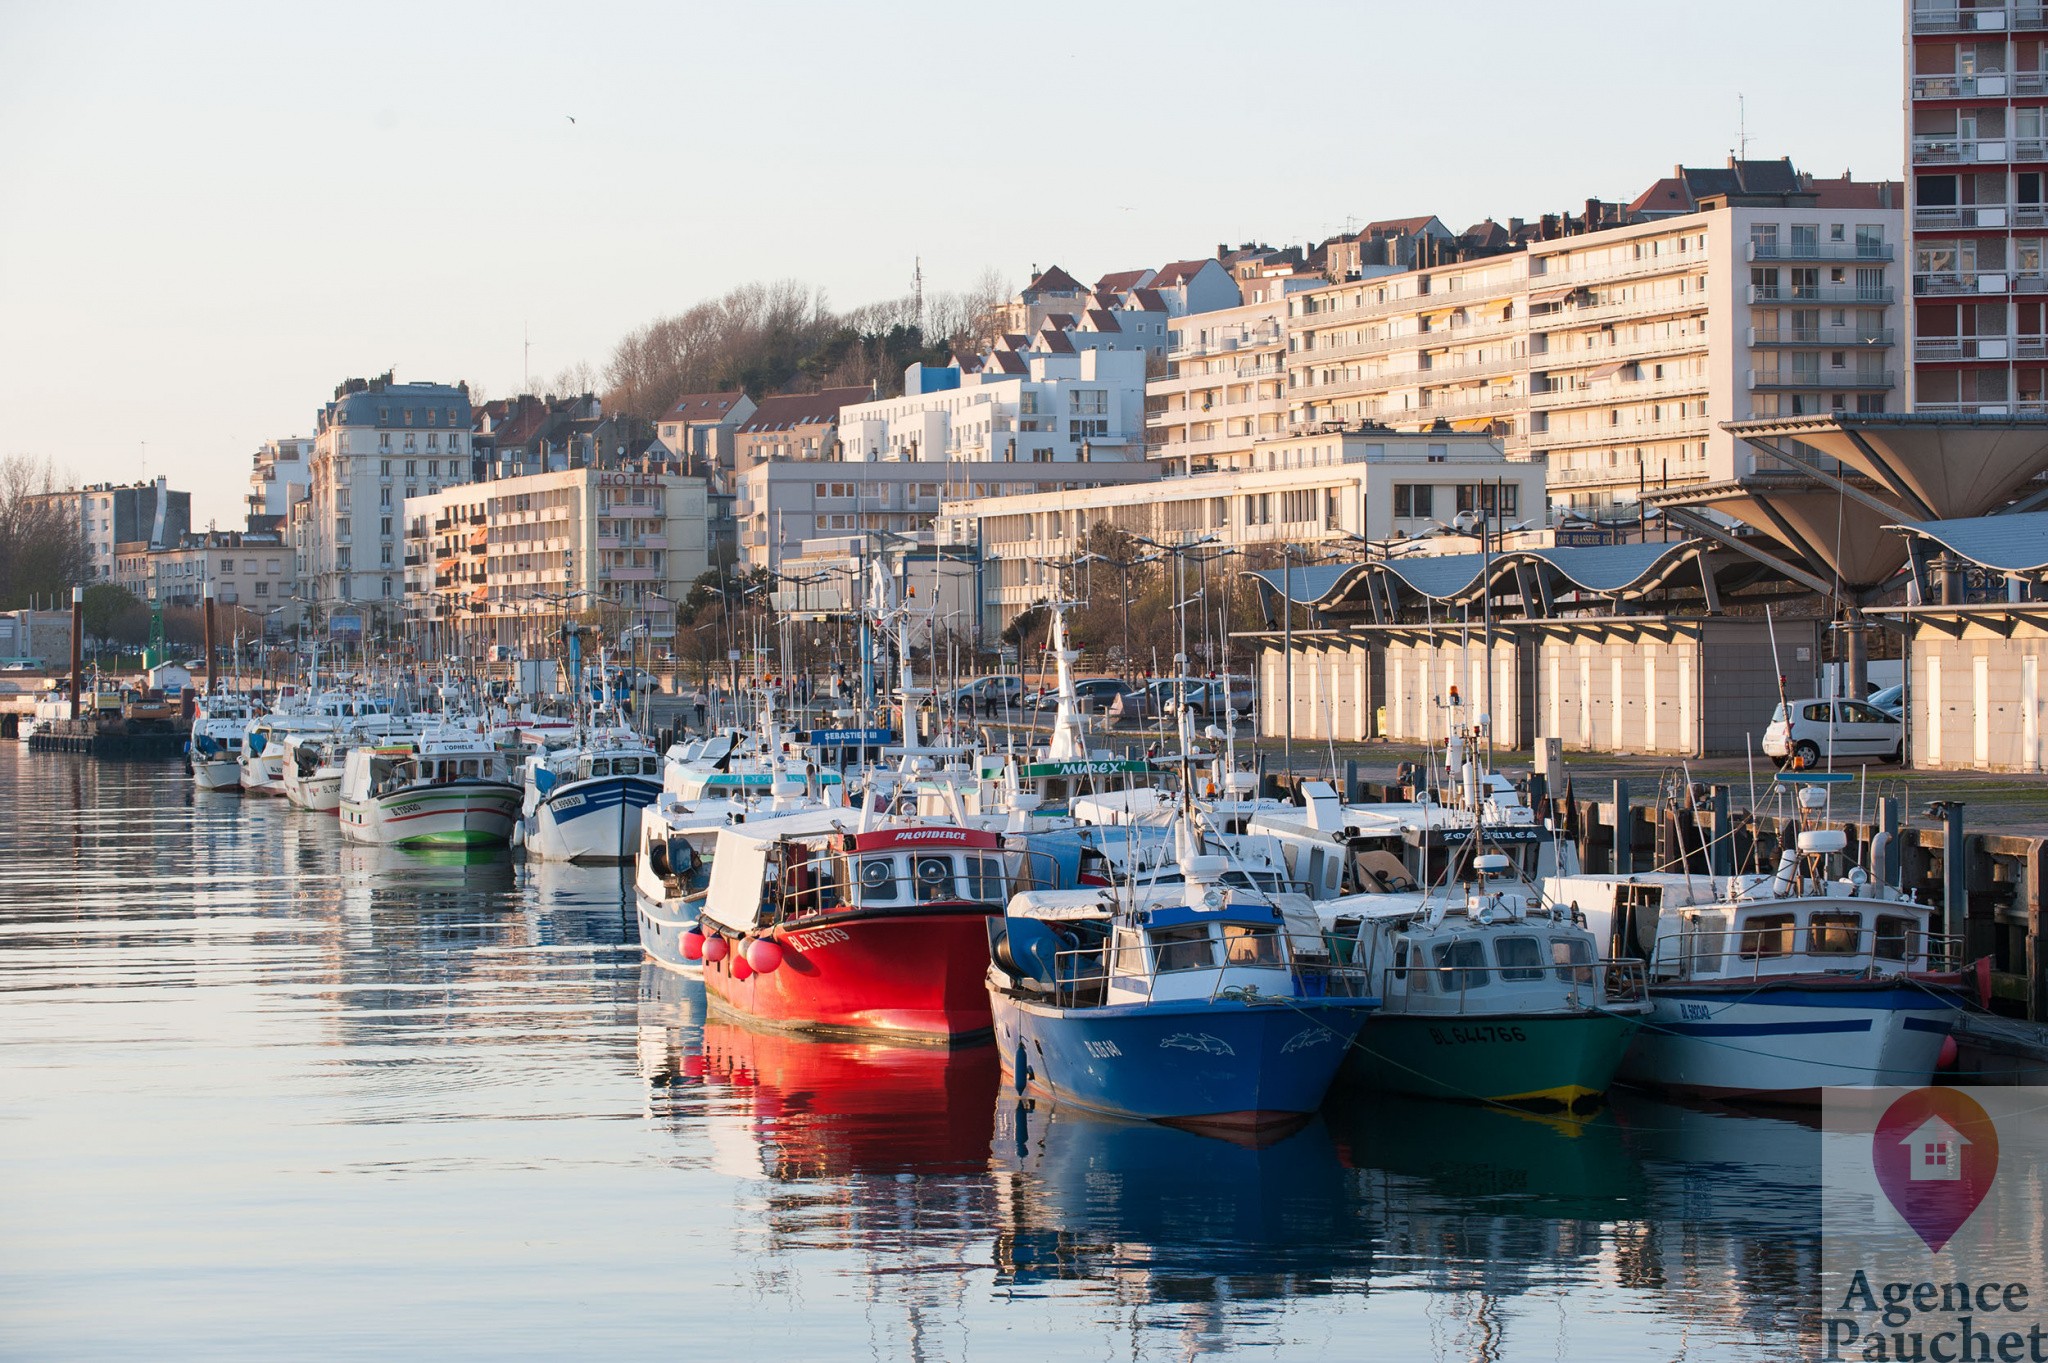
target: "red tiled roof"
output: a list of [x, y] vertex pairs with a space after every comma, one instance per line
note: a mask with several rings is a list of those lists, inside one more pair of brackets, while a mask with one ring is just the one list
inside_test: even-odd
[[1095, 287], [1098, 292], [1108, 292], [1121, 293], [1139, 286], [1146, 282], [1149, 270], [1139, 269], [1106, 274], [1098, 280]]
[[1627, 206], [1630, 213], [1653, 212], [1691, 212], [1693, 205], [1683, 180], [1675, 177], [1663, 177], [1654, 182], [1640, 195]]
[[1076, 353], [1074, 345], [1064, 332], [1047, 327], [1038, 337], [1038, 348], [1049, 353], [1069, 354]]
[[1113, 313], [1107, 310], [1097, 308], [1088, 310], [1086, 316], [1095, 331], [1107, 333], [1117, 333], [1121, 331], [1121, 326]]
[[1007, 374], [1026, 374], [1029, 368], [1022, 356], [1010, 351], [998, 351], [991, 354], [988, 358], [990, 366]]
[[764, 398], [750, 417], [737, 428], [739, 434], [781, 431], [803, 426], [836, 424], [841, 407], [869, 400], [869, 389], [858, 386], [844, 386], [807, 394], [783, 394]]
[[1033, 279], [1023, 292], [1027, 295], [1050, 293], [1079, 293], [1085, 291], [1082, 285], [1056, 264]]
[[1901, 206], [1905, 201], [1903, 184], [1896, 181], [1861, 181], [1846, 176], [1828, 179], [1814, 177], [1811, 182], [1812, 191], [1817, 194], [1817, 207], [1835, 209], [1873, 209]]
[[1159, 291], [1155, 288], [1145, 287], [1132, 290], [1127, 304], [1134, 307], [1138, 310], [1164, 312], [1168, 309]]
[[1074, 314], [1066, 313], [1049, 313], [1045, 320], [1045, 326], [1063, 331], [1072, 329], [1077, 323], [1077, 318]]
[[500, 447], [524, 444], [538, 435], [551, 415], [545, 404], [537, 402], [525, 405], [509, 420], [499, 425], [493, 433], [494, 438]]
[[1170, 288], [1181, 284], [1192, 278], [1204, 267], [1213, 262], [1207, 259], [1172, 262], [1162, 268], [1157, 274], [1152, 282], [1154, 288]]
[[719, 422], [725, 419], [731, 407], [745, 397], [744, 391], [735, 391], [688, 395], [681, 397], [661, 419], [668, 422]]
[[1435, 215], [1421, 215], [1402, 219], [1382, 220], [1367, 223], [1360, 233], [1361, 237], [1397, 235], [1412, 235], [1423, 230], [1436, 220]]

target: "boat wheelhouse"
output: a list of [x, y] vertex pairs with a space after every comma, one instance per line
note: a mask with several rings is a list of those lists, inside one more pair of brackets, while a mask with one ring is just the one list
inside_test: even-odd
[[508, 845], [519, 816], [520, 788], [507, 777], [505, 754], [459, 729], [450, 734], [423, 736], [417, 745], [352, 748], [344, 763], [339, 810], [343, 835], [354, 842], [404, 846], [501, 846]]

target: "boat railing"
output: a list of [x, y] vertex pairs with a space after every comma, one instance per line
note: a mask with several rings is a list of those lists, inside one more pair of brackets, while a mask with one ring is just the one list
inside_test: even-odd
[[1052, 982], [1053, 1003], [1063, 1009], [1105, 1006], [1112, 979], [1119, 990], [1139, 992], [1147, 1002], [1160, 998], [1160, 985], [1172, 982], [1171, 998], [1176, 1002], [1204, 998], [1209, 1002], [1281, 1003], [1290, 999], [1363, 998], [1370, 994], [1369, 972], [1361, 968], [1333, 961], [1298, 958], [1280, 946], [1277, 934], [1224, 944], [1224, 960], [1216, 962], [1213, 939], [1207, 963], [1189, 955], [1187, 965], [1173, 955], [1177, 949], [1205, 944], [1099, 946], [1058, 952], [1055, 957], [1056, 980]]
[[[1658, 978], [1756, 980], [1773, 975], [1855, 973], [1888, 967], [1899, 973], [1913, 968], [1940, 972], [1960, 968], [1963, 941], [1959, 936], [1929, 933], [1918, 927], [1866, 927], [1847, 922], [1799, 925], [1791, 921], [1742, 929], [1692, 929], [1661, 939], [1649, 965]], [[1910, 923], [1900, 914], [1893, 922]]]
[[1634, 958], [1609, 958], [1565, 963], [1519, 965], [1473, 964], [1386, 966], [1380, 991], [1383, 998], [1402, 997], [1406, 1011], [1458, 1015], [1474, 1011], [1495, 1012], [1510, 1003], [1519, 1008], [1531, 987], [1548, 984], [1560, 986], [1565, 1007], [1581, 1009], [1629, 1007], [1647, 1002], [1647, 963]]

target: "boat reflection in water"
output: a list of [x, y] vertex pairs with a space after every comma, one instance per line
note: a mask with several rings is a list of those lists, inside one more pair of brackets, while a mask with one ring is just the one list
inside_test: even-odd
[[1046, 1303], [1049, 1350], [1123, 1328], [1145, 1328], [1144, 1358], [1321, 1344], [1325, 1353], [1374, 1338], [1435, 1340], [1419, 1357], [1630, 1356], [1623, 1343], [1663, 1356], [1782, 1357], [1818, 1291], [1819, 1134], [1798, 1123], [1627, 1096], [1584, 1118], [1387, 1096], [1347, 1098], [1278, 1139], [1237, 1141], [1053, 1106], [1000, 1085], [992, 1048], [941, 1050], [815, 1039], [753, 1029], [707, 1011], [700, 983], [648, 964], [641, 969], [638, 1050], [651, 1119], [672, 1126], [681, 1159], [757, 1187], [745, 1215], [764, 1248], [758, 1272], [791, 1275], [799, 1253], [838, 1253], [893, 1324], [877, 1327], [888, 1340], [931, 1338], [993, 1309], [1014, 1316]]
[[1018, 1098], [1006, 1093], [996, 1105], [991, 1161], [996, 1197], [995, 1257], [999, 1283], [1015, 1286], [1068, 1278], [1110, 1283], [1121, 1299], [1217, 1303], [1328, 1294], [1346, 1280], [1362, 1291], [1371, 1267], [1377, 1234], [1325, 1124], [1317, 1117], [1276, 1139], [1254, 1144]]

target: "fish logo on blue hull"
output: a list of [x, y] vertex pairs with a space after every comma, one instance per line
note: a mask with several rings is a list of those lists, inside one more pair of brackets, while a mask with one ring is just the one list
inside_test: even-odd
[[1161, 1048], [1174, 1048], [1216, 1055], [1235, 1055], [1234, 1049], [1228, 1042], [1209, 1034], [1176, 1033], [1163, 1039], [1160, 1044]]
[[1292, 1053], [1314, 1047], [1329, 1044], [1337, 1039], [1335, 1033], [1326, 1028], [1317, 1026], [1306, 1028], [1288, 1040], [1281, 1048], [1283, 1053]]

